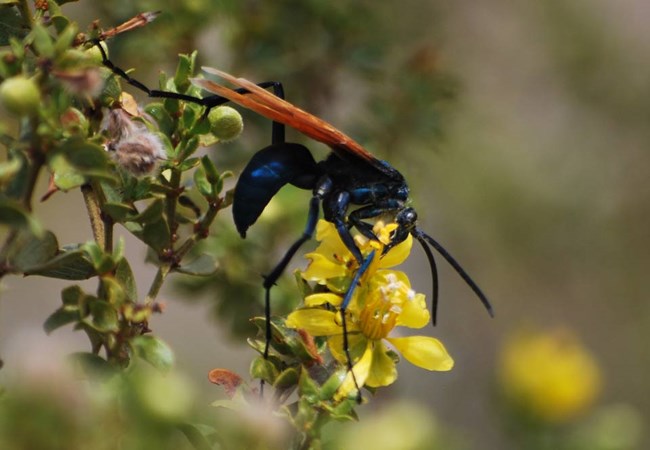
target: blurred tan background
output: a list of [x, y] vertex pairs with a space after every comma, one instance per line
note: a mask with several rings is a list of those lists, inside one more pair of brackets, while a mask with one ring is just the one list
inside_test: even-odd
[[[650, 267], [650, 72], [650, 4], [641, 0], [513, 2], [503, 0], [447, 2], [440, 0], [383, 5], [343, 2], [338, 12], [324, 11], [330, 21], [302, 14], [317, 14], [319, 2], [312, 2], [313, 11], [284, 2], [272, 5], [263, 2], [153, 1], [109, 2], [95, 10], [94, 1], [65, 7], [82, 25], [99, 16], [106, 27], [144, 10], [162, 10], [161, 18], [149, 26], [109, 42], [112, 59], [123, 67], [136, 67], [138, 76], [154, 85], [159, 69], [173, 70], [176, 54], [198, 46], [202, 64], [214, 66], [260, 81], [277, 78], [285, 83], [289, 100], [319, 113], [397, 167], [409, 181], [422, 228], [444, 243], [491, 298], [497, 313], [491, 321], [467, 286], [443, 262], [439, 263], [441, 286], [438, 327], [424, 331], [442, 339], [457, 362], [451, 373], [428, 373], [402, 362], [398, 382], [371, 402], [374, 409], [389, 397], [405, 397], [425, 404], [442, 423], [462, 430], [473, 448], [505, 448], [502, 426], [493, 413], [497, 358], [504, 339], [522, 326], [569, 329], [581, 339], [600, 365], [604, 388], [596, 404], [627, 404], [647, 420], [650, 416], [650, 386], [646, 375], [650, 369], [650, 312], [648, 274]], [[168, 285], [163, 296], [168, 308], [150, 326], [175, 349], [179, 365], [211, 399], [219, 395], [206, 381], [207, 370], [219, 366], [246, 373], [253, 353], [241, 338], [233, 338], [212, 315], [210, 302], [182, 302], [183, 293]], [[66, 283], [43, 278], [4, 279], [0, 302], [0, 355], [5, 363], [0, 379], [12, 370], [25, 334], [33, 335], [33, 353], [56, 343], [68, 350], [88, 348], [84, 338], [64, 328], [43, 339], [42, 322], [59, 305], [59, 292]], [[37, 208], [37, 215], [59, 235], [61, 243], [87, 241], [91, 235], [79, 193], [58, 194]], [[403, 269], [410, 274], [417, 290], [429, 294], [430, 280], [426, 258], [417, 248]], [[252, 124], [244, 141], [241, 162], [220, 150], [219, 160], [233, 169], [265, 144], [267, 127], [256, 133]], [[250, 261], [251, 280], [272, 265], [263, 246], [259, 250], [260, 262]], [[143, 245], [127, 236], [127, 253], [133, 263], [144, 260]], [[135, 268], [141, 293], [155, 272], [144, 264]], [[300, 193], [295, 231], [300, 233], [309, 193]], [[418, 85], [399, 69], [412, 69]], [[437, 82], [432, 92], [421, 87]], [[410, 89], [422, 95], [401, 95]]]

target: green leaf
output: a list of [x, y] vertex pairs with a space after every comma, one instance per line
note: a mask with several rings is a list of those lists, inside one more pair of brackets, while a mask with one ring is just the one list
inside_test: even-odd
[[[155, 188], [160, 185], [151, 178], [147, 177], [140, 179], [132, 177], [129, 177], [126, 181], [122, 189], [121, 195], [118, 199], [119, 202], [134, 202], [140, 200], [152, 198], [152, 193], [155, 193]], [[165, 194], [170, 191], [163, 190], [162, 193]]]
[[201, 163], [205, 171], [206, 176], [209, 183], [214, 185], [219, 181], [220, 175], [216, 168], [212, 160], [205, 154], [201, 159]]
[[102, 332], [119, 331], [118, 314], [115, 308], [109, 303], [103, 300], [96, 299], [88, 303], [90, 313], [92, 320], [89, 325], [96, 330]]
[[144, 224], [141, 239], [148, 245], [155, 250], [160, 253], [161, 251], [169, 246], [171, 237], [170, 231], [166, 221], [162, 218], [156, 222]]
[[[48, 12], [51, 18], [53, 19], [61, 14], [61, 9], [58, 4], [62, 4], [66, 2], [65, 0], [47, 0], [48, 6]], [[69, 0], [72, 1], [79, 1], [77, 0]]]
[[320, 391], [320, 398], [325, 401], [332, 400], [337, 391], [345, 379], [347, 375], [347, 369], [340, 369], [333, 373], [322, 385]]
[[85, 183], [85, 177], [76, 170], [62, 154], [55, 154], [50, 157], [48, 164], [54, 175], [54, 183], [61, 191], [67, 191], [79, 187]]
[[20, 161], [20, 170], [9, 180], [10, 182], [6, 188], [5, 195], [15, 199], [24, 198], [26, 192], [29, 187], [29, 172], [32, 165], [27, 155], [22, 151], [11, 149], [9, 152], [10, 161], [16, 159]]
[[167, 371], [171, 369], [174, 363], [174, 354], [170, 347], [160, 339], [154, 336], [146, 335], [138, 336], [131, 340], [131, 344], [136, 354], [158, 369], [163, 371]]
[[[275, 318], [271, 320], [271, 334], [272, 332], [271, 346], [281, 354], [294, 356], [299, 358], [303, 361], [313, 361], [314, 357], [305, 343], [297, 331], [293, 329], [286, 328], [282, 319]], [[261, 317], [254, 317], [251, 321], [263, 332], [265, 331], [265, 318]]]
[[317, 383], [308, 375], [307, 371], [303, 370], [300, 377], [299, 382], [300, 396], [307, 399], [311, 403], [315, 402], [319, 397], [319, 388]]
[[81, 287], [77, 285], [72, 285], [74, 286], [69, 286], [63, 289], [62, 294], [61, 292], [62, 301], [65, 307], [79, 307], [83, 304], [83, 300], [86, 296]]
[[212, 198], [214, 195], [213, 189], [211, 184], [208, 180], [206, 172], [203, 166], [202, 166], [195, 170], [193, 177], [195, 186], [201, 195], [207, 198]]
[[100, 96], [100, 101], [103, 106], [111, 106], [114, 102], [119, 101], [119, 98], [122, 91], [120, 83], [119, 78], [108, 69], [105, 69], [103, 73], [104, 73], [106, 77], [103, 90]]
[[215, 186], [218, 194], [222, 193], [224, 181], [225, 180], [234, 176], [234, 175], [232, 171], [224, 171], [220, 176]]
[[116, 280], [119, 282], [123, 289], [127, 299], [134, 302], [137, 301], [138, 297], [136, 281], [130, 266], [128, 262], [125, 258], [121, 258], [116, 267], [115, 276]]
[[119, 223], [124, 222], [127, 218], [131, 218], [137, 215], [137, 210], [132, 206], [127, 204], [121, 203], [105, 203], [102, 207], [102, 211], [109, 215], [115, 222]]
[[106, 151], [100, 146], [86, 141], [76, 136], [65, 141], [59, 149], [69, 162], [77, 169], [83, 173], [90, 174], [107, 168], [109, 164], [109, 158]]
[[159, 102], [155, 102], [149, 104], [145, 106], [145, 112], [152, 116], [156, 121], [161, 132], [167, 135], [171, 135], [174, 130], [174, 121], [167, 111], [165, 109], [163, 104]]
[[0, 224], [3, 224], [15, 229], [27, 229], [36, 236], [43, 236], [43, 230], [37, 221], [29, 212], [25, 207], [18, 202], [14, 200], [6, 198], [0, 198]]
[[189, 55], [183, 54], [179, 55], [179, 60], [174, 78], [174, 82], [179, 92], [183, 92], [187, 90], [190, 86], [189, 78], [193, 75], [197, 53], [196, 51]]
[[198, 158], [188, 158], [176, 166], [179, 171], [184, 172], [193, 168], [199, 165], [200, 163], [200, 159]]
[[358, 417], [354, 409], [357, 403], [355, 399], [348, 399], [343, 401], [332, 408], [328, 408], [329, 413], [332, 419], [339, 421], [358, 421]]
[[183, 264], [175, 270], [178, 272], [190, 275], [203, 276], [209, 276], [214, 274], [218, 270], [219, 264], [216, 258], [210, 254], [204, 253], [189, 263]]
[[10, 158], [8, 161], [0, 163], [0, 185], [4, 185], [14, 177], [20, 170], [23, 166], [23, 160], [19, 158]]
[[156, 199], [148, 205], [146, 209], [136, 216], [132, 218], [132, 222], [133, 221], [143, 224], [156, 222], [161, 220], [162, 215], [164, 210], [164, 203], [162, 199]]
[[77, 322], [81, 319], [79, 310], [76, 308], [66, 307], [62, 307], [58, 309], [47, 318], [43, 326], [46, 333], [49, 334], [55, 330], [68, 324]]
[[[199, 137], [194, 136], [188, 140], [184, 142], [180, 143], [176, 150], [176, 155], [177, 153], [176, 159], [180, 161], [184, 160], [191, 156], [199, 147]], [[190, 109], [185, 109], [186, 113]], [[185, 117], [187, 114], [184, 114]]]
[[57, 30], [60, 33], [55, 43], [55, 49], [56, 53], [60, 55], [71, 47], [74, 39], [77, 34], [77, 28], [74, 23], [70, 23], [67, 27], [61, 31]]
[[81, 249], [87, 253], [89, 259], [93, 265], [96, 273], [101, 274], [107, 273], [113, 270], [115, 266], [115, 263], [111, 255], [104, 252], [102, 248], [93, 240], [82, 245]]
[[250, 369], [250, 373], [253, 378], [261, 379], [273, 385], [278, 375], [278, 371], [271, 361], [265, 359], [261, 356], [254, 358], [251, 364]]
[[105, 150], [100, 146], [86, 141], [80, 137], [72, 137], [64, 142], [48, 155], [48, 165], [54, 173], [54, 179], [56, 186], [63, 190], [69, 190], [77, 187], [83, 184], [87, 177], [111, 182], [115, 182], [116, 178], [111, 169], [110, 160]]
[[207, 147], [215, 144], [219, 142], [219, 139], [211, 133], [211, 125], [209, 121], [205, 118], [201, 117], [196, 122], [190, 132], [195, 135], [199, 135], [199, 143], [200, 147]]
[[58, 243], [54, 234], [47, 230], [40, 238], [28, 232], [22, 232], [17, 238], [13, 256], [11, 260], [12, 265], [21, 272], [26, 272], [33, 268], [46, 263], [57, 255], [58, 249]]
[[279, 374], [275, 381], [274, 386], [277, 389], [286, 389], [294, 387], [298, 383], [299, 377], [299, 372], [294, 368], [288, 368]]
[[125, 298], [125, 294], [124, 290], [118, 280], [117, 280], [112, 276], [102, 276], [102, 286], [104, 294], [102, 296], [115, 308], [119, 308], [124, 304]]
[[50, 59], [54, 57], [54, 45], [51, 37], [46, 28], [39, 24], [35, 24], [32, 29], [31, 36], [32, 41], [35, 48], [39, 56], [44, 57]]
[[[72, 22], [66, 17], [59, 14], [52, 10], [52, 6], [49, 6], [49, 10], [51, 21], [54, 27], [58, 33], [62, 33]], [[53, 4], [49, 1], [49, 5]]]
[[56, 256], [46, 263], [25, 271], [25, 275], [38, 275], [53, 278], [72, 280], [84, 280], [96, 275], [96, 273], [93, 265], [84, 251], [78, 249], [71, 251], [66, 251]]

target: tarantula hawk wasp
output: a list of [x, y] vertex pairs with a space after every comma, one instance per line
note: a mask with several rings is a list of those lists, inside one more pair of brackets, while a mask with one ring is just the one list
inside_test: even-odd
[[[360, 265], [341, 305], [344, 349], [347, 359], [348, 370], [352, 371], [352, 361], [349, 355], [345, 314], [355, 287], [374, 255], [363, 257], [351, 234], [352, 227], [369, 239], [377, 239], [368, 220], [385, 215], [392, 215], [398, 226], [391, 236], [391, 243], [384, 248], [384, 253], [411, 235], [421, 244], [429, 262], [432, 280], [432, 323], [436, 325], [438, 298], [438, 275], [432, 247], [447, 261], [478, 297], [489, 314], [493, 316], [492, 306], [483, 292], [462, 267], [443, 246], [416, 225], [417, 215], [414, 209], [408, 206], [409, 188], [403, 176], [388, 163], [377, 158], [352, 139], [325, 121], [285, 101], [282, 85], [277, 82], [254, 83], [211, 68], [202, 68], [208, 73], [216, 75], [232, 84], [236, 88], [229, 88], [207, 79], [191, 79], [194, 84], [213, 94], [202, 98], [178, 93], [150, 89], [113, 64], [107, 57], [101, 45], [97, 44], [103, 56], [103, 63], [128, 83], [145, 92], [151, 97], [170, 98], [196, 103], [209, 109], [229, 101], [251, 110], [273, 121], [272, 144], [257, 152], [250, 160], [238, 179], [234, 192], [233, 207], [234, 222], [239, 233], [243, 237], [281, 187], [287, 184], [312, 191], [307, 223], [301, 237], [294, 242], [271, 272], [264, 277], [266, 329], [264, 359], [268, 358], [271, 335], [270, 291], [300, 247], [313, 236], [321, 207], [325, 220], [334, 224], [342, 241]], [[332, 151], [324, 161], [316, 162], [308, 149], [300, 144], [285, 142], [285, 125], [293, 128], [310, 138], [329, 146]], [[264, 88], [273, 88], [273, 94]]]

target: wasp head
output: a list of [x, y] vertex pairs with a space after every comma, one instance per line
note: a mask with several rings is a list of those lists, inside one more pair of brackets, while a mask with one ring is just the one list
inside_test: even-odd
[[395, 217], [395, 221], [398, 226], [392, 233], [390, 243], [384, 247], [384, 254], [393, 247], [405, 240], [415, 227], [417, 219], [417, 214], [415, 210], [409, 206], [400, 210]]

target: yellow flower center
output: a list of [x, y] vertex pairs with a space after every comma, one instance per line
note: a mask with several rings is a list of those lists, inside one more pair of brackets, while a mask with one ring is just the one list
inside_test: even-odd
[[393, 303], [391, 299], [395, 297], [396, 291], [401, 288], [401, 282], [392, 282], [387, 284], [380, 286], [366, 296], [365, 303], [359, 314], [358, 323], [360, 329], [364, 336], [371, 340], [380, 340], [387, 337], [390, 331], [395, 327], [397, 319], [402, 310], [399, 306]]

